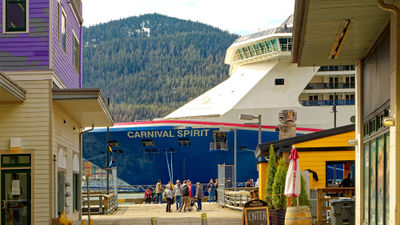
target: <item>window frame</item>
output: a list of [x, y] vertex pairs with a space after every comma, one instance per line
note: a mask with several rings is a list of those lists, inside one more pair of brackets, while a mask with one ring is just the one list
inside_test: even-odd
[[[77, 36], [73, 30], [72, 47], [72, 59], [74, 68], [78, 75], [80, 75], [80, 59], [81, 55], [80, 50], [81, 47], [79, 39], [78, 40]], [[78, 46], [77, 53], [77, 55], [76, 56], [75, 47], [75, 40]], [[77, 62], [75, 61], [76, 59], [77, 61]]]
[[7, 30], [7, 12], [6, 14], [7, 9], [6, 8], [7, 4], [7, 0], [3, 0], [2, 3], [3, 10], [2, 11], [2, 32], [5, 33], [29, 33], [29, 1], [31, 0], [24, 0], [25, 2], [25, 30]]
[[[61, 5], [61, 14], [60, 33], [61, 39], [60, 44], [61, 44], [63, 49], [66, 54], [67, 52], [67, 16], [65, 11], [63, 7]], [[62, 32], [64, 26], [64, 35]], [[65, 37], [65, 41], [63, 41], [63, 36]], [[64, 25], [63, 22], [63, 18], [64, 20]]]

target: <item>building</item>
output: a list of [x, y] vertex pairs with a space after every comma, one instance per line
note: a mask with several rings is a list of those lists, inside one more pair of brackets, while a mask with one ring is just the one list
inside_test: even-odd
[[400, 115], [400, 40], [399, 1], [391, 1], [389, 5], [382, 0], [296, 0], [294, 26], [294, 42], [292, 60], [301, 66], [322, 65], [355, 64], [356, 68], [356, 143], [356, 224], [400, 224], [400, 194], [399, 190], [400, 184], [400, 138], [399, 134], [400, 126], [398, 119]]
[[274, 148], [275, 153], [287, 159], [293, 146], [298, 150], [300, 169], [302, 171], [308, 170], [310, 173], [310, 189], [312, 189], [338, 186], [343, 180], [349, 176], [354, 179], [355, 170], [354, 169], [354, 165], [355, 155], [354, 146], [349, 146], [348, 141], [355, 138], [355, 128], [354, 124], [344, 126], [325, 130], [284, 139], [263, 143], [259, 145], [256, 151], [256, 157], [268, 157], [271, 144]]
[[96, 89], [81, 89], [81, 74], [82, 8], [80, 0], [1, 0], [0, 9], [0, 146], [1, 194], [2, 207], [0, 224], [51, 224], [60, 212], [65, 212], [69, 219], [78, 220], [81, 214], [81, 136], [85, 127], [104, 126], [113, 126], [113, 119], [100, 91]]

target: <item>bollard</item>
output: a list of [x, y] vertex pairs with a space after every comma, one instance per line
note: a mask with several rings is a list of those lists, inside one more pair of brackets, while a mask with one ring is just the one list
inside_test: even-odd
[[201, 215], [201, 219], [202, 225], [207, 225], [207, 214], [206, 213], [202, 213]]
[[82, 225], [87, 225], [86, 221], [84, 219], [82, 222]]
[[92, 218], [91, 220], [90, 218], [89, 225], [93, 225], [94, 223]]
[[151, 225], [157, 225], [157, 219], [153, 217], [152, 219], [151, 217]]

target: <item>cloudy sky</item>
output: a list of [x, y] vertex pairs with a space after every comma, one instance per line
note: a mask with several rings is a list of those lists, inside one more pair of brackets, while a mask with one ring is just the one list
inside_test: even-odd
[[84, 25], [87, 26], [131, 16], [136, 16], [148, 13], [156, 13], [189, 20], [202, 22], [236, 34], [244, 35], [273, 27], [280, 24], [284, 20], [293, 12], [294, 4], [294, 0], [247, 0], [243, 1], [235, 0], [112, 0], [83, 0]]

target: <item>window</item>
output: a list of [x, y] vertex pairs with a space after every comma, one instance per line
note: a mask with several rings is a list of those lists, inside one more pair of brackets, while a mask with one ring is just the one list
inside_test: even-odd
[[61, 22], [61, 43], [65, 53], [66, 51], [66, 42], [67, 44], [66, 38], [67, 40], [66, 31], [67, 27], [66, 22], [66, 16], [64, 11], [62, 11]]
[[26, 0], [5, 0], [5, 31], [8, 32], [12, 32], [27, 31], [27, 13]]
[[284, 85], [284, 79], [282, 78], [279, 78], [275, 79], [275, 85]]
[[75, 69], [79, 76], [80, 72], [80, 45], [75, 35], [74, 34], [73, 41], [73, 64]]
[[339, 161], [335, 162], [326, 162], [326, 186], [329, 187], [336, 187], [340, 186], [347, 187], [354, 187], [354, 171], [354, 161]]
[[57, 181], [58, 189], [57, 195], [58, 203], [57, 207], [58, 209], [58, 213], [64, 212], [65, 202], [65, 172], [63, 171], [58, 171], [58, 183]]
[[58, 2], [57, 7], [57, 33], [58, 43], [60, 43], [60, 24], [61, 22], [60, 19], [61, 21], [60, 16], [60, 12], [61, 8], [60, 6], [60, 2]]
[[80, 187], [79, 189], [80, 182], [79, 177], [80, 177], [78, 173], [74, 173], [73, 176], [73, 208], [74, 212], [77, 211], [79, 211], [79, 203], [80, 195], [79, 197]]

